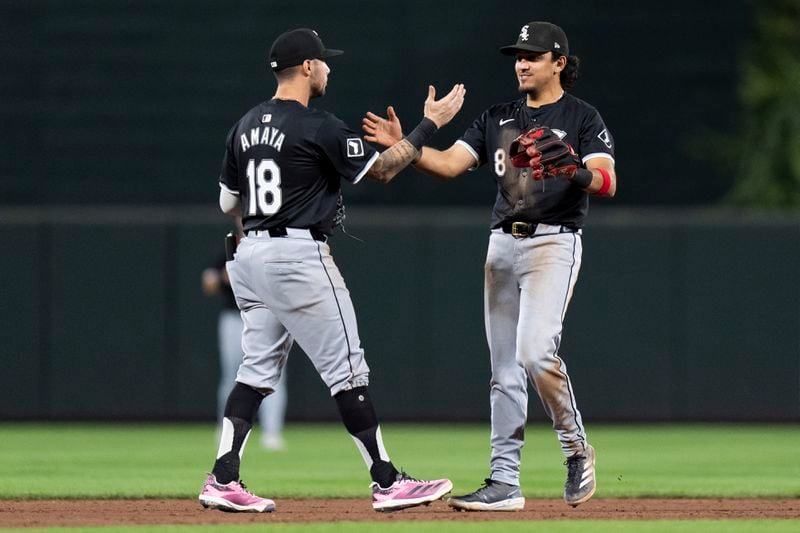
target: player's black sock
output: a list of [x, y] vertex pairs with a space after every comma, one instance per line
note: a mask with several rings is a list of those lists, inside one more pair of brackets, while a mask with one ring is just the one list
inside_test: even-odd
[[242, 419], [252, 424], [261, 403], [266, 395], [250, 386], [236, 382], [227, 400], [224, 412], [224, 417]]
[[237, 481], [239, 477], [240, 458], [237, 452], [233, 451], [226, 453], [216, 459], [212, 472], [219, 484], [227, 484], [233, 481]]
[[376, 482], [381, 488], [388, 488], [394, 483], [399, 472], [398, 471], [391, 462], [379, 460], [374, 462], [370, 468], [370, 473], [372, 480]]
[[251, 387], [237, 382], [229, 396], [225, 408], [219, 455], [215, 462], [212, 472], [219, 483], [226, 484], [239, 478], [239, 467], [245, 441], [252, 427], [255, 417], [264, 395]]
[[346, 428], [358, 445], [373, 480], [381, 486], [385, 488], [394, 483], [398, 472], [391, 462], [383, 446], [380, 430], [374, 408], [366, 386], [338, 393], [335, 397], [341, 417]]

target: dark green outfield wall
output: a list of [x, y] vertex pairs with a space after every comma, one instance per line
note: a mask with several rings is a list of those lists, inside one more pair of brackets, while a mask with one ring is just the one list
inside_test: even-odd
[[[594, 211], [584, 237], [583, 269], [568, 316], [561, 352], [568, 365], [582, 411], [588, 419], [659, 420], [800, 420], [800, 217], [672, 210]], [[215, 413], [216, 360], [215, 337], [217, 302], [206, 300], [200, 292], [200, 272], [217, 251], [227, 227], [225, 218], [211, 210], [47, 210], [34, 212], [0, 209], [0, 274], [3, 280], [0, 388], [6, 400], [0, 404], [1, 418], [62, 418], [211, 419]], [[366, 242], [362, 243], [337, 234], [331, 247], [353, 296], [380, 412], [387, 419], [485, 419], [488, 415], [489, 366], [482, 320], [482, 272], [487, 236], [488, 209], [442, 210], [352, 208], [346, 228]], [[289, 419], [335, 419], [334, 403], [302, 353], [294, 351], [289, 366]], [[537, 399], [531, 399], [531, 419], [543, 418]]]
[[[215, 204], [218, 173], [227, 131], [246, 110], [275, 93], [275, 79], [266, 69], [266, 54], [273, 39], [289, 27], [315, 27], [331, 47], [344, 49], [346, 54], [330, 61], [332, 70], [327, 95], [312, 104], [333, 112], [357, 129], [366, 110], [381, 111], [392, 103], [409, 129], [419, 120], [428, 83], [442, 91], [461, 81], [469, 91], [460, 115], [434, 139], [433, 145], [448, 147], [489, 105], [518, 98], [512, 58], [498, 54], [498, 47], [515, 42], [521, 26], [531, 20], [551, 20], [565, 27], [572, 52], [582, 58], [581, 76], [573, 92], [598, 108], [615, 137], [621, 180], [616, 205], [703, 205], [721, 198], [731, 185], [732, 174], [710, 159], [716, 134], [733, 131], [737, 124], [738, 57], [753, 28], [753, 3], [745, 0], [644, 2], [633, 0], [563, 2], [384, 0], [269, 0], [228, 2], [220, 0], [0, 0], [0, 204]], [[467, 180], [459, 187], [451, 187], [410, 173], [393, 188], [391, 204], [483, 205], [492, 195], [492, 181]], [[347, 200], [353, 203], [388, 203], [384, 193], [368, 188], [356, 188]]]

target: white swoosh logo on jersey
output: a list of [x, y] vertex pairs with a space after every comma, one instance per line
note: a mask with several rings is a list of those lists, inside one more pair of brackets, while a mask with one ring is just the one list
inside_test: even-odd
[[499, 121], [499, 125], [502, 126], [510, 122], [516, 120], [513, 118], [509, 118], [511, 119], [502, 119]]

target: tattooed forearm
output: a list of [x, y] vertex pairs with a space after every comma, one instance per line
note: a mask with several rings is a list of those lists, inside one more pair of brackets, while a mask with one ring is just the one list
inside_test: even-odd
[[405, 139], [403, 139], [382, 153], [371, 167], [367, 173], [368, 176], [380, 182], [387, 183], [413, 160], [417, 157], [418, 151]]

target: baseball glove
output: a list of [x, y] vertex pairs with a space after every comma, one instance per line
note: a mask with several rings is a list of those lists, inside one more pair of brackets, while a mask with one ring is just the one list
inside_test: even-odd
[[536, 127], [518, 136], [510, 146], [509, 153], [513, 166], [520, 168], [532, 167], [532, 179], [537, 180], [558, 176], [568, 178], [572, 178], [580, 166], [580, 160], [572, 147], [547, 127]]

